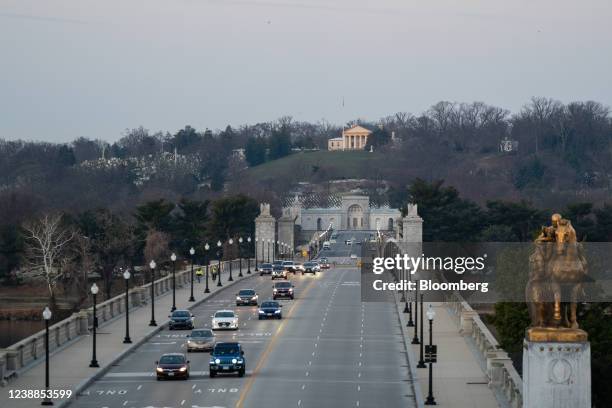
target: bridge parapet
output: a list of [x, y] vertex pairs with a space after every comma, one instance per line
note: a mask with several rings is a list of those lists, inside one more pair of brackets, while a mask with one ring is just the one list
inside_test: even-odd
[[[21, 372], [27, 370], [28, 366], [45, 358], [44, 342], [45, 338], [45, 330], [42, 330], [4, 349], [0, 349], [0, 386], [4, 386]], [[93, 308], [87, 308], [74, 313], [69, 317], [49, 326], [49, 347], [50, 353], [66, 345], [81, 336], [89, 333], [93, 326]], [[96, 304], [96, 311], [99, 325], [125, 314], [125, 293]], [[130, 310], [148, 303], [150, 299], [150, 290], [151, 282], [147, 284], [130, 289], [128, 297]], [[173, 275], [170, 274], [153, 282], [156, 296], [170, 292], [172, 288], [171, 280]], [[176, 279], [177, 289], [190, 283], [190, 268], [176, 272]], [[222, 270], [229, 270], [229, 260], [221, 263]], [[235, 259], [232, 266], [237, 269], [240, 261]], [[247, 259], [243, 259], [244, 266]]]

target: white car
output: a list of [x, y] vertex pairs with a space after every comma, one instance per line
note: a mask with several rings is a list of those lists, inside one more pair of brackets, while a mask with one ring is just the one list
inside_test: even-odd
[[323, 249], [326, 250], [330, 249], [330, 243], [329, 241], [325, 241], [322, 246]]
[[224, 329], [237, 330], [239, 327], [238, 317], [233, 310], [220, 310], [214, 313], [212, 320], [212, 329], [215, 330]]

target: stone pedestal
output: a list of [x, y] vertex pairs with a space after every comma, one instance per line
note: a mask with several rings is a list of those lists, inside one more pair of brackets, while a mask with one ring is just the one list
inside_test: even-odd
[[523, 408], [591, 408], [590, 342], [537, 342], [525, 340], [523, 354]]

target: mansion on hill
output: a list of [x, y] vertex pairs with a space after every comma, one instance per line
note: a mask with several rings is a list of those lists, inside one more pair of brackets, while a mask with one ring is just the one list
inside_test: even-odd
[[343, 150], [364, 150], [367, 143], [368, 138], [373, 132], [361, 126], [357, 125], [343, 131], [341, 137], [333, 138], [328, 140], [328, 151]]

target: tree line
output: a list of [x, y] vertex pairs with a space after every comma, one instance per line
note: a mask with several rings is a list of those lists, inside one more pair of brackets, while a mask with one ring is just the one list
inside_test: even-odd
[[[129, 216], [104, 208], [72, 213], [57, 211], [48, 211], [20, 216], [18, 208], [6, 208], [18, 217], [13, 220], [3, 219], [0, 228], [0, 281], [9, 285], [19, 285], [26, 281], [44, 280], [52, 304], [59, 288], [66, 294], [76, 295], [78, 304], [86, 300], [88, 284], [93, 274], [102, 280], [104, 293], [108, 299], [112, 296], [114, 280], [121, 279], [120, 273], [123, 269], [145, 264], [154, 259], [162, 268], [169, 266], [171, 252], [176, 253], [179, 259], [185, 260], [189, 258], [189, 248], [195, 248], [194, 261], [203, 263], [205, 258], [214, 259], [219, 256], [227, 258], [237, 257], [241, 249], [246, 256], [253, 251], [246, 242], [248, 236], [254, 237], [254, 220], [259, 211], [258, 202], [241, 194], [217, 199], [200, 201], [183, 198], [176, 203], [161, 199], [150, 201], [136, 207], [134, 213]], [[245, 242], [240, 249], [236, 245], [229, 247], [227, 241], [232, 237], [236, 242], [241, 236]], [[207, 251], [203, 248], [207, 242], [212, 249]], [[217, 241], [223, 242], [223, 247], [217, 248]]]

